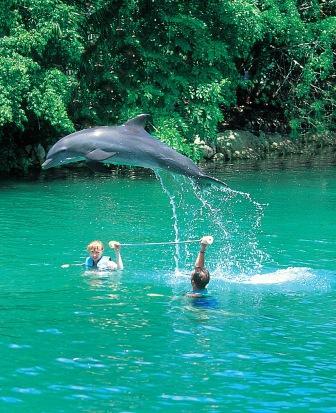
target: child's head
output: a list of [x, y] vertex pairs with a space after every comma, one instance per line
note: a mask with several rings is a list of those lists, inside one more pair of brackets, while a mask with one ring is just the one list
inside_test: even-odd
[[87, 247], [87, 251], [88, 251], [91, 257], [95, 261], [101, 258], [102, 254], [103, 254], [104, 246], [102, 242], [98, 240], [96, 240], [91, 242], [90, 242]]
[[209, 282], [210, 280], [210, 275], [208, 270], [204, 268], [199, 267], [195, 267], [195, 268], [191, 275], [191, 283], [193, 288], [196, 289], [204, 289]]

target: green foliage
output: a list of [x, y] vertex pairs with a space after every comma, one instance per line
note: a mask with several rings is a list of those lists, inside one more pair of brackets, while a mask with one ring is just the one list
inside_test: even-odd
[[[208, 141], [215, 141], [218, 125], [224, 121], [232, 108], [246, 102], [240, 97], [248, 95], [248, 104], [253, 110], [260, 108], [270, 111], [287, 123], [294, 137], [305, 131], [335, 130], [335, 61], [336, 13], [335, 2], [312, 0], [211, 0], [182, 2], [178, 0], [72, 0], [4, 0], [0, 13], [0, 139], [9, 149], [0, 156], [0, 170], [30, 167], [26, 161], [16, 162], [22, 154], [19, 147], [40, 142], [46, 146], [61, 135], [87, 126], [120, 122], [140, 113], [151, 113], [153, 122], [153, 134], [181, 152], [195, 159], [200, 158], [193, 141], [196, 137]], [[249, 74], [244, 80], [244, 72]]]
[[265, 26], [264, 37], [253, 50], [249, 60], [249, 64], [253, 72], [253, 84], [251, 96], [252, 104], [267, 106], [276, 113], [282, 113], [287, 121], [293, 135], [309, 131], [335, 130], [335, 107], [336, 103], [334, 74], [335, 62], [336, 16], [327, 17], [324, 12], [326, 4], [312, 0], [308, 2], [289, 0], [284, 1], [270, 0], [261, 4], [262, 16]]
[[188, 125], [180, 115], [176, 114], [170, 115], [168, 113], [159, 115], [155, 119], [155, 128], [154, 132], [155, 136], [172, 147], [176, 148], [179, 152], [183, 153], [189, 157], [196, 160], [200, 159], [201, 155], [196, 146], [191, 145], [187, 142], [184, 134], [188, 131]]
[[[151, 113], [154, 120], [167, 119], [161, 123], [167, 127], [165, 139], [178, 149], [196, 158], [193, 142], [196, 135], [207, 140], [215, 140], [218, 123], [223, 119], [223, 107], [228, 108], [236, 102], [235, 90], [239, 77], [234, 61], [226, 43], [220, 37], [223, 30], [224, 21], [218, 21], [219, 11], [217, 3], [210, 6], [192, 2], [185, 5], [177, 1], [164, 2], [160, 1], [150, 2], [144, 1], [124, 2], [112, 14], [109, 9], [110, 2], [99, 1], [99, 6], [90, 17], [85, 37], [92, 38], [92, 44], [85, 57], [85, 63], [80, 74], [79, 101], [85, 96], [91, 109], [91, 117], [88, 110], [77, 112], [78, 119], [90, 123], [107, 123], [126, 118], [131, 113], [142, 112]], [[86, 94], [87, 89], [95, 90], [95, 93]], [[163, 137], [161, 126], [156, 125]], [[99, 36], [89, 36], [99, 32]], [[102, 26], [107, 29], [100, 32]]]
[[83, 49], [78, 33], [79, 17], [74, 14], [75, 9], [64, 2], [47, 0], [42, 2], [38, 0], [6, 1], [7, 7], [2, 9], [0, 16], [0, 126], [2, 131], [0, 138], [3, 144], [8, 150], [0, 155], [1, 166], [0, 170], [7, 170], [12, 168], [25, 169], [26, 162], [22, 159], [17, 166], [16, 158], [22, 156], [22, 145], [38, 142], [47, 143], [46, 130], [50, 134], [49, 139], [61, 133], [66, 133], [74, 130], [73, 122], [69, 115], [69, 106], [72, 101], [72, 95], [77, 83], [77, 78], [70, 72], [76, 73]]

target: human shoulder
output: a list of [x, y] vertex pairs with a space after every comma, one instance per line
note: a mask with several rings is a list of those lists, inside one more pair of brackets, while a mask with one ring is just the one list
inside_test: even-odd
[[92, 258], [91, 257], [87, 257], [85, 261], [85, 266], [88, 267], [92, 267], [94, 266], [94, 262]]
[[200, 289], [198, 290], [194, 290], [187, 293], [186, 294], [187, 297], [194, 298], [198, 298], [203, 297], [208, 295], [208, 293], [207, 289]]

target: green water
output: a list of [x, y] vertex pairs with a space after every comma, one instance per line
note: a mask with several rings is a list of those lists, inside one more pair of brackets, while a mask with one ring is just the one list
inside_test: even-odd
[[[233, 191], [211, 187], [200, 190], [184, 178], [163, 177], [164, 190], [154, 175], [81, 176], [61, 170], [44, 175], [33, 181], [0, 181], [1, 254], [0, 327], [0, 412], [7, 412], [213, 412], [336, 412], [335, 249], [336, 169], [334, 163], [322, 161], [313, 165], [287, 164], [251, 166], [233, 165], [211, 173], [228, 182]], [[136, 243], [198, 238], [205, 234], [214, 234], [215, 242], [207, 251], [207, 264], [212, 276], [207, 299], [193, 301], [183, 295], [190, 288], [188, 275], [196, 255], [197, 245], [123, 247], [122, 252], [125, 268], [122, 273], [88, 274], [80, 267], [60, 268], [65, 263], [80, 264], [86, 256], [85, 247], [91, 239], [116, 240]]]

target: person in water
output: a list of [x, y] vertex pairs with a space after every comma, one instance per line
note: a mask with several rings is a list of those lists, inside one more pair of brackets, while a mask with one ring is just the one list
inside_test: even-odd
[[192, 291], [186, 294], [190, 297], [201, 297], [207, 294], [207, 290], [206, 287], [210, 280], [210, 276], [209, 272], [205, 267], [205, 253], [207, 246], [212, 244], [213, 240], [212, 236], [203, 236], [200, 242], [200, 249], [198, 254], [194, 265], [194, 269], [191, 274], [191, 279]]
[[90, 256], [86, 258], [85, 265], [88, 270], [123, 270], [123, 263], [120, 251], [121, 246], [119, 242], [115, 241], [110, 241], [109, 245], [115, 252], [115, 261], [112, 261], [110, 257], [103, 255], [104, 247], [103, 242], [96, 240], [89, 243], [87, 247], [87, 252], [88, 250]]

